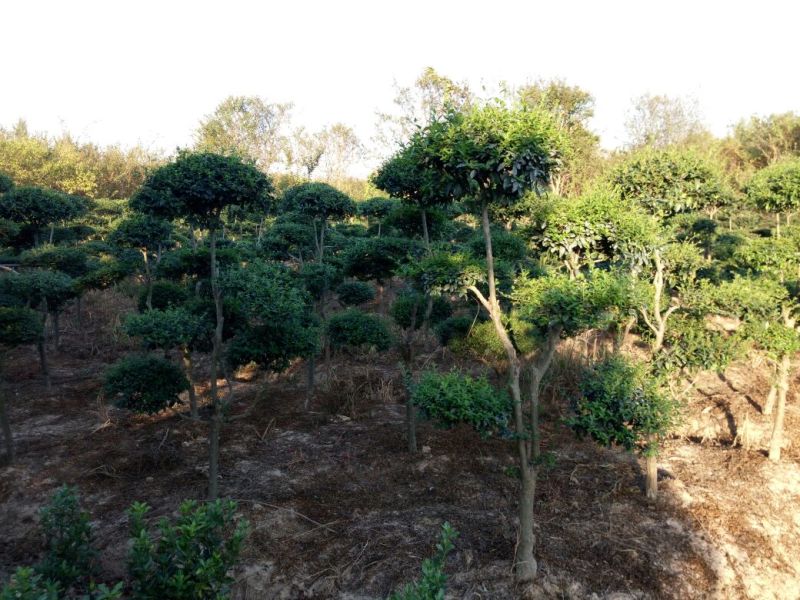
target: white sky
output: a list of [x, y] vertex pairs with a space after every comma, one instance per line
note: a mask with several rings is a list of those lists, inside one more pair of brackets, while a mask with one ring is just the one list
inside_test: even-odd
[[84, 141], [170, 150], [189, 143], [198, 121], [228, 95], [261, 95], [274, 102], [293, 101], [295, 123], [315, 128], [337, 121], [352, 125], [365, 142], [374, 134], [375, 111], [391, 109], [395, 83], [410, 84], [427, 65], [456, 80], [467, 79], [475, 89], [504, 80], [517, 85], [540, 78], [561, 77], [592, 92], [597, 102], [593, 126], [607, 148], [624, 143], [623, 123], [632, 98], [647, 92], [696, 97], [707, 125], [719, 136], [741, 117], [800, 109], [799, 47], [800, 3], [795, 0], [728, 1], [568, 0], [543, 2], [535, 0], [448, 1], [442, 0], [364, 1], [344, 0], [279, 2], [230, 0], [224, 2], [127, 0], [0, 0], [0, 125], [11, 126], [19, 117], [27, 120], [31, 129], [56, 134], [66, 129]]

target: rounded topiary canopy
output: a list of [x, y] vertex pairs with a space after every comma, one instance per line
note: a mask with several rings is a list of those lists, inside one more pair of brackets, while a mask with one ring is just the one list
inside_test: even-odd
[[0, 293], [13, 300], [20, 305], [28, 307], [38, 307], [44, 299], [50, 311], [58, 310], [67, 302], [75, 297], [76, 293], [74, 280], [65, 273], [40, 269], [34, 269], [14, 274], [8, 274], [0, 277]]
[[134, 210], [170, 220], [181, 217], [186, 218], [197, 226], [216, 230], [221, 224], [221, 214], [226, 207], [233, 205], [243, 207], [268, 206], [273, 189], [270, 179], [255, 167], [234, 156], [227, 156], [206, 152], [193, 152], [181, 151], [175, 161], [158, 168], [152, 172], [143, 185], [131, 199], [130, 204]]
[[43, 331], [43, 324], [41, 316], [31, 309], [15, 307], [0, 307], [0, 345], [10, 347], [36, 343], [41, 339]]
[[23, 223], [35, 227], [43, 227], [52, 223], [77, 217], [86, 210], [86, 204], [82, 199], [53, 190], [32, 186], [20, 186], [11, 189], [0, 196], [0, 217], [19, 223]]
[[285, 191], [281, 204], [281, 212], [294, 212], [319, 221], [342, 219], [356, 213], [356, 205], [347, 195], [328, 184], [317, 182], [311, 182], [293, 186]]
[[381, 351], [389, 348], [392, 343], [392, 337], [384, 320], [377, 316], [365, 313], [357, 309], [349, 309], [331, 316], [327, 324], [327, 334], [332, 348], [355, 347], [373, 347]]
[[138, 214], [121, 220], [108, 237], [108, 242], [120, 247], [143, 249], [156, 249], [159, 245], [163, 246], [169, 243], [173, 229], [172, 224], [161, 218], [146, 214]]
[[336, 290], [339, 301], [346, 306], [353, 306], [369, 302], [375, 298], [375, 289], [368, 283], [360, 281], [348, 281], [339, 285]]
[[71, 277], [80, 277], [88, 273], [95, 265], [95, 261], [91, 261], [89, 255], [80, 248], [61, 246], [41, 246], [21, 254], [19, 259], [21, 266], [42, 268], [66, 273]]
[[764, 168], [754, 174], [747, 187], [747, 196], [757, 207], [765, 211], [778, 213], [800, 209], [800, 159], [791, 159]]
[[399, 200], [392, 198], [378, 197], [374, 197], [357, 203], [358, 214], [362, 216], [380, 219], [384, 218], [399, 205]]
[[114, 399], [118, 407], [141, 413], [156, 413], [178, 402], [180, 393], [189, 389], [189, 383], [184, 374], [177, 365], [165, 359], [151, 355], [136, 355], [123, 358], [108, 369], [105, 374], [104, 391], [108, 399]]

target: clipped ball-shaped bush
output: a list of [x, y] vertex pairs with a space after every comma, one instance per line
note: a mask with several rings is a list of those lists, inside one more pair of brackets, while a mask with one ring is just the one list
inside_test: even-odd
[[40, 340], [43, 332], [43, 326], [42, 317], [34, 310], [22, 307], [0, 307], [0, 345], [10, 347], [35, 343]]
[[375, 291], [372, 285], [365, 282], [357, 281], [349, 281], [341, 284], [337, 287], [336, 292], [341, 303], [347, 306], [356, 306], [370, 301], [375, 298]]
[[[398, 295], [390, 310], [392, 318], [401, 328], [406, 329], [410, 328], [413, 320], [414, 329], [419, 329], [423, 323], [428, 302], [423, 294], [410, 290], [406, 290]], [[452, 307], [445, 297], [439, 296], [433, 297], [429, 324], [434, 326], [446, 319], [452, 314]]]
[[189, 382], [179, 367], [175, 364], [161, 357], [150, 355], [132, 355], [119, 360], [106, 371], [103, 388], [107, 398], [113, 400], [118, 407], [140, 413], [156, 413], [179, 402], [179, 394], [189, 389]]
[[325, 294], [337, 286], [342, 280], [342, 274], [340, 269], [333, 265], [325, 263], [313, 262], [309, 263], [304, 263], [299, 270], [299, 274], [305, 288], [314, 300], [321, 300]]
[[[171, 281], [165, 280], [159, 280], [152, 283], [152, 309], [163, 310], [179, 306], [188, 300], [189, 296], [188, 292], [185, 287]], [[147, 308], [147, 289], [146, 287], [140, 291], [137, 306], [139, 312], [144, 312]]]
[[364, 348], [371, 347], [381, 351], [388, 349], [392, 343], [392, 337], [385, 320], [375, 315], [368, 314], [352, 308], [334, 315], [329, 319], [326, 327], [328, 338], [333, 349], [346, 348]]
[[422, 375], [418, 383], [412, 388], [412, 402], [421, 409], [426, 416], [444, 427], [452, 427], [462, 423], [470, 424], [481, 436], [486, 436], [496, 431], [505, 432], [512, 407], [511, 399], [505, 391], [495, 389], [485, 377], [474, 378], [454, 371], [447, 373], [427, 372]]
[[478, 322], [473, 315], [456, 315], [448, 318], [439, 323], [434, 330], [442, 346], [447, 346], [451, 341], [466, 337], [475, 323]]

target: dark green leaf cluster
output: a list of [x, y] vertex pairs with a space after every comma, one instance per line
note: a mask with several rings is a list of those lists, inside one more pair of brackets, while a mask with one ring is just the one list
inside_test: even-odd
[[352, 308], [331, 316], [326, 325], [326, 332], [332, 349], [349, 348], [374, 348], [380, 351], [387, 350], [392, 344], [393, 339], [385, 320], [375, 315], [365, 313], [355, 308]]
[[301, 214], [316, 221], [339, 220], [354, 215], [357, 210], [356, 204], [347, 195], [328, 184], [320, 182], [310, 182], [294, 186], [285, 191], [280, 206], [281, 211], [285, 213], [290, 212]]
[[756, 172], [748, 183], [746, 191], [749, 200], [760, 209], [770, 212], [779, 213], [797, 210], [800, 206], [800, 159], [792, 158], [766, 167]]
[[485, 437], [497, 432], [505, 432], [512, 409], [511, 399], [506, 392], [495, 389], [484, 376], [476, 378], [454, 371], [447, 373], [429, 372], [423, 374], [412, 389], [412, 401], [430, 419], [447, 428], [466, 423], [475, 429], [481, 436]]
[[36, 228], [40, 228], [56, 222], [73, 219], [86, 212], [87, 204], [83, 199], [52, 190], [31, 186], [18, 186], [0, 195], [0, 217], [18, 223], [22, 223]]
[[460, 252], [449, 249], [434, 252], [406, 265], [400, 274], [410, 281], [419, 289], [433, 295], [452, 295], [465, 296], [469, 287], [484, 282], [486, 278], [485, 270], [481, 262], [465, 252]]
[[81, 248], [43, 245], [22, 253], [19, 258], [20, 265], [27, 268], [39, 268], [66, 273], [69, 277], [77, 278], [85, 275], [98, 266], [97, 262], [90, 259], [89, 255]]
[[[517, 233], [508, 231], [500, 227], [491, 227], [492, 248], [494, 260], [511, 264], [520, 264], [526, 259], [528, 252], [526, 243]], [[486, 254], [484, 237], [482, 233], [477, 233], [472, 236], [467, 245], [471, 254], [477, 259], [483, 259]]]
[[170, 349], [183, 346], [192, 347], [208, 339], [211, 334], [211, 324], [200, 316], [189, 312], [185, 307], [148, 310], [139, 314], [131, 314], [127, 316], [123, 324], [123, 329], [127, 335], [140, 338], [144, 345], [145, 349]]
[[454, 542], [459, 534], [448, 522], [443, 522], [441, 530], [441, 537], [436, 546], [436, 554], [431, 558], [424, 560], [422, 564], [422, 575], [420, 579], [405, 586], [390, 596], [388, 600], [444, 600], [446, 592], [447, 579], [444, 569], [447, 557], [454, 547]]
[[159, 217], [148, 214], [136, 214], [121, 220], [107, 238], [109, 243], [121, 247], [132, 248], [154, 252], [160, 247], [165, 249], [170, 246], [173, 232], [172, 224], [168, 221]]
[[184, 217], [196, 226], [212, 230], [220, 229], [222, 211], [227, 207], [233, 205], [245, 208], [269, 205], [273, 187], [270, 179], [254, 166], [234, 156], [224, 156], [208, 152], [195, 152], [181, 151], [175, 161], [155, 169], [132, 198], [130, 204], [133, 210], [169, 220]]
[[360, 281], [348, 281], [340, 284], [336, 289], [336, 293], [340, 302], [346, 306], [356, 306], [371, 301], [375, 298], [375, 291], [372, 285], [368, 283]]
[[14, 188], [14, 183], [11, 177], [4, 173], [0, 172], [0, 195], [8, 192]]
[[7, 347], [12, 347], [37, 343], [42, 338], [43, 330], [43, 323], [42, 318], [38, 313], [31, 309], [20, 307], [0, 307], [0, 345]]
[[138, 600], [202, 600], [227, 598], [233, 581], [229, 571], [237, 562], [248, 527], [246, 520], [236, 518], [236, 502], [218, 500], [207, 503], [186, 500], [180, 507], [180, 514], [173, 523], [164, 518], [159, 521], [157, 537], [149, 532], [145, 521], [150, 508], [144, 503], [134, 503], [129, 512], [132, 543], [129, 556], [128, 568], [131, 581], [131, 598]]
[[14, 572], [9, 581], [0, 591], [0, 600], [63, 600], [57, 584], [44, 578], [32, 568], [28, 567], [20, 567]]
[[345, 275], [363, 280], [375, 280], [382, 282], [397, 274], [402, 265], [409, 261], [409, 257], [419, 250], [419, 246], [411, 240], [405, 238], [381, 237], [360, 239], [345, 251], [343, 258]]
[[64, 485], [54, 495], [49, 505], [40, 510], [40, 524], [46, 543], [46, 554], [41, 563], [36, 567], [36, 571], [46, 579], [55, 583], [63, 590], [67, 590], [82, 579], [91, 575], [94, 570], [97, 553], [92, 544], [92, 536], [89, 514], [81, 509], [76, 490]]
[[75, 297], [74, 280], [65, 273], [40, 269], [33, 269], [16, 273], [10, 273], [0, 276], [0, 293], [7, 298], [15, 300], [17, 304], [28, 307], [39, 307], [45, 301], [49, 311], [58, 311], [69, 301]]
[[322, 300], [324, 296], [339, 284], [343, 279], [341, 270], [332, 264], [323, 262], [308, 262], [302, 264], [298, 272], [306, 290], [313, 299], [317, 301]]
[[[182, 281], [186, 279], [201, 280], [209, 280], [211, 275], [210, 260], [210, 248], [206, 245], [195, 247], [183, 247], [164, 253], [155, 270], [157, 276], [176, 281]], [[235, 265], [242, 260], [242, 252], [236, 247], [216, 247], [216, 259], [220, 270]]]
[[581, 395], [575, 404], [575, 415], [566, 422], [580, 436], [588, 436], [604, 446], [620, 445], [629, 451], [639, 447], [646, 453], [657, 453], [657, 439], [667, 433], [676, 420], [677, 406], [671, 396], [662, 390], [657, 380], [650, 375], [645, 366], [621, 355], [613, 355], [592, 366], [581, 383]]
[[[178, 307], [189, 299], [189, 293], [186, 288], [178, 283], [164, 279], [160, 279], [152, 283], [153, 291], [153, 297], [152, 304], [154, 309], [161, 310]], [[140, 313], [147, 311], [147, 289], [146, 287], [139, 290], [139, 296], [136, 306]]]
[[184, 374], [177, 365], [165, 359], [151, 355], [133, 355], [121, 359], [107, 369], [104, 378], [104, 393], [109, 400], [114, 400], [118, 407], [140, 413], [156, 413], [179, 402], [179, 394], [189, 389], [189, 383]]
[[647, 149], [635, 154], [612, 171], [610, 178], [623, 200], [631, 200], [637, 202], [653, 215], [664, 218], [683, 212], [719, 207], [732, 202], [733, 196], [719, 172], [709, 163], [692, 151], [669, 148], [665, 149]]
[[378, 197], [374, 197], [357, 203], [357, 213], [361, 216], [382, 220], [392, 212], [399, 204], [399, 200], [394, 198]]
[[671, 318], [665, 341], [665, 347], [653, 357], [653, 370], [658, 373], [682, 372], [690, 375], [702, 370], [713, 370], [721, 373], [734, 360], [741, 357], [746, 349], [745, 338], [740, 332], [729, 335], [711, 328], [702, 317], [684, 314], [678, 314]]
[[[390, 313], [395, 323], [404, 329], [409, 329], [414, 322], [414, 329], [419, 329], [423, 323], [427, 305], [427, 300], [424, 294], [412, 289], [405, 289], [400, 292], [391, 307]], [[449, 301], [443, 296], [435, 296], [431, 298], [432, 303], [431, 312], [428, 323], [433, 327], [452, 315], [452, 307]]]
[[279, 221], [270, 227], [260, 242], [260, 248], [266, 258], [277, 260], [287, 260], [291, 258], [301, 258], [311, 256], [314, 252], [314, 230], [311, 225], [289, 221]]
[[475, 316], [471, 315], [456, 315], [448, 318], [437, 325], [434, 329], [439, 341], [442, 346], [448, 346], [451, 341], [463, 338], [467, 336], [475, 323], [477, 322]]

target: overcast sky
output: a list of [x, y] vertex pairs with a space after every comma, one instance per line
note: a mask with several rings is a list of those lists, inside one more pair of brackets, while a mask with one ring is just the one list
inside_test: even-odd
[[295, 122], [314, 128], [337, 121], [353, 126], [365, 142], [373, 135], [376, 110], [390, 110], [396, 82], [409, 85], [427, 65], [452, 78], [494, 88], [502, 79], [516, 85], [542, 78], [560, 77], [589, 91], [597, 98], [593, 127], [608, 148], [624, 142], [623, 123], [632, 98], [648, 92], [696, 98], [707, 125], [721, 136], [733, 122], [748, 115], [800, 110], [800, 80], [798, 76], [800, 3], [795, 0], [728, 1], [579, 1], [493, 0], [484, 2], [431, 0], [369, 1], [327, 0], [191, 2], [138, 0], [70, 1], [3, 0], [0, 10], [0, 124], [7, 127], [24, 117], [32, 130], [57, 134], [66, 129], [82, 140], [169, 150], [189, 144], [199, 120], [228, 95], [260, 95], [273, 102], [293, 101]]

